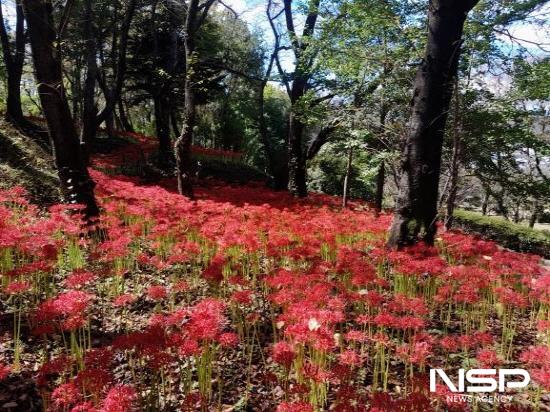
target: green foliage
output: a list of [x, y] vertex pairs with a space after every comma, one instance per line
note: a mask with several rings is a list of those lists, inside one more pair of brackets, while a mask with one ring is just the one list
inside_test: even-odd
[[540, 230], [532, 229], [526, 226], [511, 222], [499, 217], [485, 216], [475, 212], [459, 209], [455, 211], [455, 221], [457, 225], [467, 230], [471, 230], [483, 236], [496, 241], [500, 244], [511, 249], [523, 252], [530, 252], [540, 254], [546, 257], [550, 257], [550, 232], [546, 230]]

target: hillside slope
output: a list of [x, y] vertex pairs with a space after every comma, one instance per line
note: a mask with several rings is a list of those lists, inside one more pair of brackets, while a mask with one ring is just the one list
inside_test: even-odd
[[2, 119], [0, 123], [0, 188], [6, 189], [15, 186], [22, 186], [29, 192], [31, 200], [41, 204], [55, 203], [60, 197], [58, 186], [58, 181], [51, 154], [30, 137], [23, 134]]

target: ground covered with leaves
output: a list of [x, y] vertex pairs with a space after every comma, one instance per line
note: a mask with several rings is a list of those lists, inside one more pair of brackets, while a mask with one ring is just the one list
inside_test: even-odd
[[[257, 184], [233, 187], [213, 182], [197, 189], [197, 200], [191, 201], [176, 194], [170, 178], [153, 186], [133, 178], [105, 173], [121, 159], [114, 154], [97, 157], [92, 174], [102, 211], [101, 230], [82, 237], [82, 225], [61, 204], [44, 211], [29, 203], [23, 190], [16, 188], [0, 191], [0, 411], [179, 411], [184, 410], [323, 411], [548, 410], [550, 383], [550, 273], [537, 256], [506, 251], [492, 243], [459, 233], [442, 233], [435, 247], [420, 245], [401, 251], [386, 251], [384, 242], [391, 215], [375, 216], [359, 203], [352, 203], [349, 210], [341, 210], [338, 199], [316, 194], [300, 201]], [[446, 387], [438, 385], [435, 393], [429, 392], [429, 368], [443, 368], [454, 379], [458, 368], [526, 368], [533, 382], [508, 403], [496, 404], [453, 402]]]

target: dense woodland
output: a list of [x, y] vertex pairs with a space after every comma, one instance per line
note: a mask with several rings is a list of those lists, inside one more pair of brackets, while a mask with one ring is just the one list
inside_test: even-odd
[[0, 407], [10, 411], [253, 410], [303, 411], [338, 410], [493, 410], [482, 402], [465, 405], [445, 403], [443, 390], [428, 395], [420, 382], [430, 365], [528, 365], [535, 386], [513, 406], [521, 410], [548, 410], [550, 399], [550, 314], [549, 275], [539, 257], [550, 257], [550, 3], [540, 0], [3, 0], [0, 9], [0, 108], [5, 118], [0, 125], [0, 325]]

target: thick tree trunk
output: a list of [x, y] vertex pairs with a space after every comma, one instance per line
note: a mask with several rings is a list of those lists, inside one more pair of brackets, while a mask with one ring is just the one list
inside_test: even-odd
[[374, 208], [376, 216], [377, 216], [381, 213], [383, 204], [384, 187], [385, 181], [385, 162], [386, 161], [382, 160], [378, 168], [376, 180], [376, 190]]
[[425, 56], [416, 76], [409, 132], [403, 153], [402, 174], [394, 219], [390, 230], [388, 242], [388, 247], [399, 247], [422, 240], [429, 244], [433, 244], [436, 231], [437, 203], [443, 138], [452, 91], [453, 81], [457, 72], [463, 28], [467, 14], [478, 0], [431, 0], [428, 12], [428, 42]]
[[349, 186], [349, 182], [351, 177], [352, 171], [353, 153], [353, 149], [354, 148], [350, 147], [348, 153], [348, 159], [346, 167], [346, 171], [344, 180], [343, 191], [342, 207], [345, 209], [347, 206], [348, 200]]
[[40, 0], [22, 0], [28, 27], [38, 89], [52, 143], [54, 157], [61, 184], [62, 192], [66, 201], [71, 204], [81, 204], [85, 206], [84, 215], [89, 219], [98, 215], [99, 211], [94, 196], [94, 183], [89, 176], [82, 153], [78, 136], [71, 115], [63, 84], [60, 56], [57, 49], [54, 45], [56, 40], [51, 3]]
[[460, 102], [459, 83], [457, 79], [455, 82], [454, 113], [453, 142], [453, 147], [450, 171], [449, 184], [449, 194], [446, 203], [446, 214], [444, 224], [445, 230], [451, 230], [453, 223], [453, 217], [458, 190], [458, 182], [460, 165], [462, 152], [461, 131], [460, 108]]
[[95, 140], [97, 131], [96, 118], [97, 113], [95, 102], [95, 92], [97, 72], [97, 44], [95, 38], [93, 24], [94, 19], [93, 6], [93, 0], [86, 0], [84, 6], [84, 35], [86, 39], [87, 50], [86, 51], [86, 75], [83, 96], [84, 94], [83, 102], [82, 125], [80, 137], [81, 144], [83, 147], [84, 156], [87, 164], [89, 159], [90, 144]]
[[28, 126], [29, 122], [25, 119], [22, 111], [20, 85], [22, 76], [24, 61], [25, 49], [24, 16], [22, 6], [20, 1], [16, 1], [16, 8], [15, 49], [12, 54], [11, 46], [8, 33], [5, 24], [1, 5], [0, 8], [0, 38], [2, 47], [3, 59], [7, 74], [7, 87], [6, 120], [14, 125], [22, 127]]

